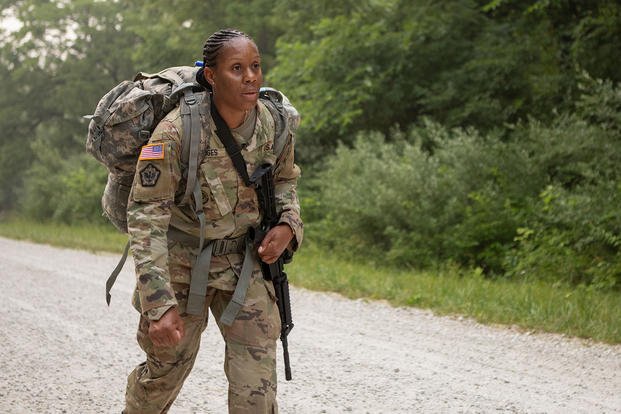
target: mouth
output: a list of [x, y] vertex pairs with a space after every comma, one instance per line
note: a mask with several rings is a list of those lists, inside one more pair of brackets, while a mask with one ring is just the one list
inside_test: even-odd
[[259, 90], [249, 90], [251, 91], [246, 91], [242, 92], [242, 96], [249, 98], [253, 98], [258, 97], [259, 92], [257, 91]]

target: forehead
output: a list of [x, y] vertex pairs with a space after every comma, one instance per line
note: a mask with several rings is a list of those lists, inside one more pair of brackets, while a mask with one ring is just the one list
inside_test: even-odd
[[244, 37], [238, 37], [228, 41], [223, 46], [220, 54], [217, 58], [224, 60], [248, 58], [254, 59], [259, 57], [259, 52], [257, 47], [253, 41]]

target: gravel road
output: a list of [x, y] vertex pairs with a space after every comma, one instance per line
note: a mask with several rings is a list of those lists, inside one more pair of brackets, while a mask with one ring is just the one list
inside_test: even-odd
[[[279, 405], [283, 413], [621, 413], [621, 346], [597, 344], [550, 334], [531, 334], [511, 329], [485, 326], [461, 318], [438, 317], [427, 311], [391, 307], [382, 303], [345, 299], [336, 295], [293, 289], [292, 296], [295, 328], [289, 336], [293, 381], [286, 382], [280, 366]], [[134, 338], [138, 315], [130, 306], [133, 277], [131, 259], [126, 265], [112, 293], [112, 306], [107, 308], [104, 298], [104, 282], [119, 256], [56, 248], [0, 238], [0, 274], [4, 310], [0, 316], [0, 413], [119, 413], [122, 409], [126, 375], [143, 359]], [[223, 343], [213, 323], [204, 334], [201, 352], [194, 369], [170, 413], [226, 413], [226, 381], [222, 371]]]

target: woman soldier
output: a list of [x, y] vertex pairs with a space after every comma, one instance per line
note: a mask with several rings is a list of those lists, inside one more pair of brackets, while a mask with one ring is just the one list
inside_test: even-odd
[[[276, 261], [286, 248], [296, 250], [302, 239], [302, 226], [295, 186], [301, 170], [294, 164], [293, 134], [284, 134], [284, 145], [275, 145], [275, 123], [269, 110], [258, 98], [262, 80], [261, 62], [258, 48], [252, 39], [242, 32], [227, 29], [216, 32], [207, 39], [204, 48], [204, 68], [198, 72], [197, 80], [209, 91], [201, 104], [201, 161], [198, 177], [206, 222], [204, 229], [205, 244], [209, 249], [206, 271], [192, 270], [197, 260], [200, 228], [193, 210], [174, 204], [185, 187], [180, 157], [183, 126], [179, 108], [172, 111], [159, 123], [140, 155], [128, 207], [128, 229], [136, 267], [137, 285], [132, 303], [141, 314], [137, 339], [146, 356], [146, 361], [137, 366], [128, 377], [125, 414], [164, 413], [168, 411], [192, 367], [199, 348], [201, 333], [206, 329], [209, 308], [217, 323], [226, 343], [224, 368], [229, 383], [228, 400], [230, 413], [276, 413], [276, 341], [280, 333], [280, 321], [272, 284], [262, 277], [258, 258], [268, 264]], [[279, 224], [269, 231], [257, 249], [249, 249], [246, 234], [260, 223], [261, 215], [255, 190], [244, 183], [226, 151], [214, 122], [218, 115], [225, 122], [241, 150], [249, 175], [266, 162], [273, 165], [277, 209], [280, 214]], [[230, 310], [228, 304], [245, 273], [248, 281], [241, 310]]]

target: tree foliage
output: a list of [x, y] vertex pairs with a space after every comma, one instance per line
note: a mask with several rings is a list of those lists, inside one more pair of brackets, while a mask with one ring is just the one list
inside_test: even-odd
[[520, 278], [543, 277], [618, 289], [621, 271], [619, 201], [621, 194], [618, 171], [621, 155], [621, 73], [617, 70], [621, 28], [621, 4], [612, 0], [465, 0], [359, 0], [298, 2], [293, 0], [195, 1], [1, 0], [2, 16], [15, 18], [22, 24], [17, 31], [0, 31], [0, 73], [5, 85], [0, 101], [0, 211], [15, 209], [40, 219], [100, 221], [99, 201], [106, 171], [83, 153], [87, 122], [81, 116], [92, 112], [99, 98], [114, 85], [140, 71], [157, 71], [167, 66], [188, 65], [201, 57], [204, 39], [218, 28], [237, 27], [253, 36], [261, 50], [267, 83], [284, 91], [303, 115], [296, 152], [306, 174], [301, 191], [310, 238], [361, 257], [421, 267], [451, 262], [480, 267], [488, 274]]
[[596, 77], [618, 81], [619, 73], [614, 67], [615, 45], [619, 44], [619, 35], [621, 6], [611, 1], [588, 2], [520, 2], [504, 1], [488, 2], [462, 1], [437, 2], [396, 0], [379, 2], [363, 1], [357, 7], [312, 22], [310, 35], [300, 37], [282, 37], [278, 47], [277, 62], [272, 78], [278, 86], [284, 85], [305, 116], [301, 136], [313, 145], [300, 155], [314, 161], [339, 140], [351, 144], [358, 131], [371, 129], [386, 132], [394, 125], [404, 129], [426, 116], [446, 126], [474, 126], [482, 130], [489, 130], [533, 116], [550, 121], [554, 111], [570, 110], [577, 97], [577, 82], [580, 71], [585, 70]]
[[[0, 181], [2, 185], [0, 209], [15, 207], [27, 169], [37, 164], [45, 153], [55, 149], [62, 158], [82, 152], [85, 133], [85, 124], [81, 117], [91, 111], [100, 96], [113, 84], [129, 76], [134, 71], [127, 57], [134, 41], [134, 36], [122, 30], [121, 5], [117, 3], [97, 2], [86, 0], [62, 3], [29, 0], [16, 2], [8, 9], [23, 25], [17, 32], [3, 34], [0, 49], [0, 66], [3, 76], [5, 89], [0, 102]], [[33, 143], [39, 139], [45, 143], [34, 151]]]

